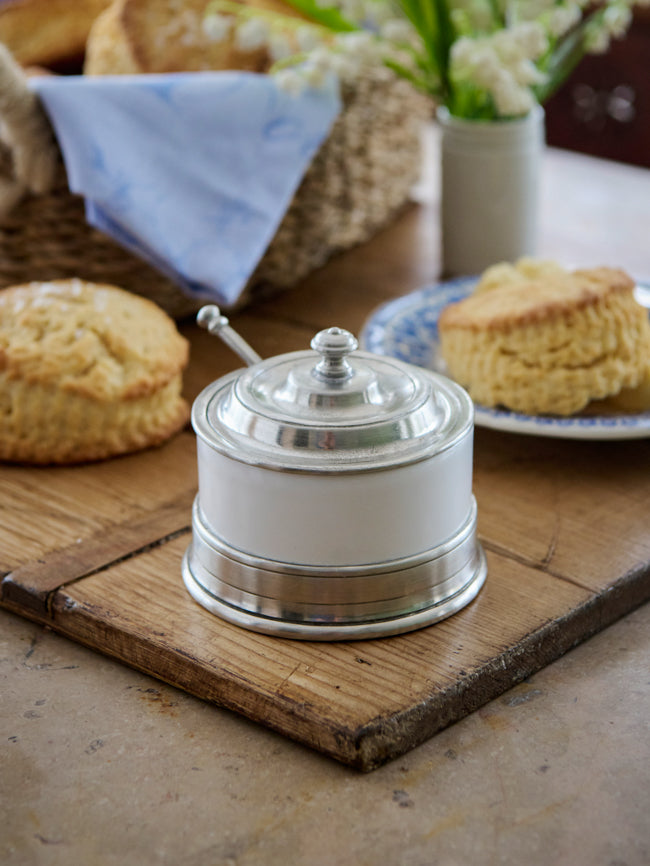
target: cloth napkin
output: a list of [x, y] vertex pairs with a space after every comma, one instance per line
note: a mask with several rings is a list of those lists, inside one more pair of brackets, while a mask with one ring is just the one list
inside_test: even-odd
[[88, 222], [155, 266], [189, 294], [208, 298], [227, 307], [236, 301], [274, 235], [305, 172], [341, 107], [336, 82], [295, 95], [281, 90], [272, 77], [248, 72], [217, 72], [97, 77], [46, 77], [30, 79], [30, 86], [37, 92], [53, 126], [63, 155], [71, 191], [85, 197]]

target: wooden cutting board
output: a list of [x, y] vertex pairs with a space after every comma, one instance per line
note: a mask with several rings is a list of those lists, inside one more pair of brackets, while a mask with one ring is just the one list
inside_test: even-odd
[[[6, 465], [0, 468], [2, 605], [120, 661], [267, 726], [351, 766], [368, 771], [414, 747], [526, 677], [650, 597], [650, 441], [610, 442], [572, 442], [476, 430], [474, 489], [478, 503], [479, 535], [488, 555], [488, 580], [476, 601], [450, 619], [408, 635], [358, 642], [321, 643], [293, 641], [250, 633], [216, 618], [191, 600], [181, 581], [181, 558], [190, 540], [191, 503], [196, 490], [196, 458], [193, 432], [185, 431], [161, 448], [94, 465], [37, 469]], [[236, 324], [265, 355], [306, 347], [314, 329], [303, 322], [287, 323], [280, 304], [271, 308], [273, 315], [243, 315]], [[187, 378], [188, 397], [236, 364], [226, 347], [190, 326], [192, 362]], [[347, 321], [324, 321], [358, 329], [360, 312], [350, 311]]]

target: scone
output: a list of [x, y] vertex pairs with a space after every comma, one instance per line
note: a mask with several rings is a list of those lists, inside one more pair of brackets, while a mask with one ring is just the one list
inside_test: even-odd
[[487, 268], [481, 275], [472, 293], [477, 294], [515, 284], [541, 279], [552, 280], [556, 283], [571, 280], [571, 275], [569, 271], [553, 260], [544, 260], [531, 257], [522, 257], [514, 263], [501, 262]]
[[[232, 36], [220, 41], [213, 39], [204, 31], [203, 22], [211, 0], [113, 0], [112, 4], [95, 22], [87, 39], [84, 73], [88, 75], [99, 75], [235, 69], [258, 72], [268, 71], [270, 63], [267, 49], [263, 47], [243, 52], [235, 46]], [[280, 0], [243, 0], [245, 5], [293, 17], [304, 18], [296, 9]]]
[[0, 291], [0, 460], [38, 464], [64, 464], [99, 460], [159, 444], [183, 427], [188, 419], [189, 407], [181, 395], [183, 370], [188, 360], [188, 343], [178, 332], [175, 322], [153, 302], [115, 287], [72, 279], [21, 285]]
[[634, 387], [623, 387], [620, 392], [601, 401], [596, 401], [589, 406], [589, 410], [599, 414], [624, 413], [640, 413], [650, 411], [650, 333], [646, 353], [646, 363], [639, 383]]
[[79, 60], [83, 55], [88, 34], [95, 19], [109, 4], [111, 0], [3, 0], [0, 4], [0, 41], [7, 46], [17, 61], [23, 65], [48, 66], [71, 60]]
[[606, 267], [571, 272], [571, 278], [526, 280], [471, 296], [444, 309], [438, 323], [441, 353], [450, 376], [466, 388], [476, 402], [485, 406], [501, 406], [528, 414], [570, 415], [581, 410], [591, 401], [617, 394], [624, 388], [637, 388], [644, 375], [650, 338], [650, 324], [646, 310], [633, 298], [634, 281], [621, 270]]

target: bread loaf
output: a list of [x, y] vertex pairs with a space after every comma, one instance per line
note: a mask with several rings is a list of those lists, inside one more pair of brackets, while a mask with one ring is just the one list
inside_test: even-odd
[[74, 59], [79, 60], [83, 55], [87, 38], [94, 20], [109, 4], [111, 0], [4, 0], [0, 5], [0, 42], [4, 43], [19, 63], [25, 66], [49, 66]]
[[[95, 22], [88, 37], [84, 73], [90, 75], [124, 74], [236, 69], [258, 72], [268, 71], [270, 60], [266, 47], [244, 52], [237, 48], [232, 34], [221, 42], [213, 39], [204, 31], [203, 23], [211, 0], [115, 0]], [[303, 17], [289, 5], [279, 0], [247, 0], [243, 4], [293, 17]]]
[[101, 459], [159, 444], [183, 427], [188, 420], [189, 408], [181, 395], [182, 373], [188, 359], [188, 343], [178, 332], [174, 321], [151, 301], [114, 287], [72, 279], [10, 287], [0, 292], [0, 460], [42, 464], [76, 463]]

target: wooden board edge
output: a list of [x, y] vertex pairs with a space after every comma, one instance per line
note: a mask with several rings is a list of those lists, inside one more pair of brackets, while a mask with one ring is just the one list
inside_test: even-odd
[[[285, 696], [268, 697], [257, 692], [250, 681], [235, 676], [207, 679], [204, 671], [195, 668], [193, 656], [178, 648], [152, 644], [140, 634], [124, 631], [109, 621], [93, 616], [93, 609], [67, 596], [64, 589], [56, 594], [52, 607], [53, 619], [48, 619], [14, 607], [14, 612], [47, 626], [59, 634], [154, 678], [219, 707], [234, 712], [297, 742], [345, 763], [341, 750], [342, 743], [338, 730], [330, 730], [307, 705]], [[305, 738], [299, 733], [306, 723], [312, 735]], [[354, 739], [352, 733], [343, 737], [343, 742]]]
[[629, 572], [601, 593], [594, 594], [562, 618], [549, 622], [532, 632], [516, 646], [496, 656], [481, 668], [441, 692], [428, 704], [424, 702], [389, 719], [381, 718], [368, 723], [356, 736], [354, 760], [348, 763], [365, 772], [371, 771], [417, 747], [445, 728], [473, 712], [532, 675], [641, 605], [650, 600], [650, 565], [644, 565]]
[[12, 606], [14, 610], [23, 608], [41, 617], [51, 618], [50, 608], [54, 594], [65, 586], [108, 568], [123, 560], [140, 554], [154, 546], [166, 543], [179, 535], [191, 532], [190, 513], [195, 489], [185, 492], [174, 500], [162, 504], [154, 510], [111, 526], [110, 531], [104, 528], [78, 543], [71, 544], [27, 562], [0, 576], [0, 605]]
[[2, 601], [0, 606], [47, 626], [64, 636], [197, 697], [244, 716], [297, 742], [364, 773], [372, 771], [421, 745], [442, 730], [478, 709], [650, 599], [650, 565], [644, 565], [629, 572], [603, 592], [590, 597], [561, 619], [549, 622], [531, 632], [522, 642], [491, 659], [480, 669], [414, 706], [389, 717], [375, 718], [356, 729], [335, 728], [322, 724], [308, 706], [284, 698], [275, 700], [253, 692], [253, 686], [245, 680], [228, 679], [226, 696], [225, 681], [209, 681], [192, 667], [190, 656], [177, 649], [151, 645], [142, 637], [129, 633], [128, 637], [110, 622], [99, 621], [89, 609], [77, 604], [61, 590], [55, 595], [52, 619]]
[[2, 609], [44, 626], [52, 627], [51, 619], [49, 614], [35, 607], [33, 608], [22, 603], [21, 599], [17, 602], [10, 596], [5, 597], [0, 597], [0, 609]]

